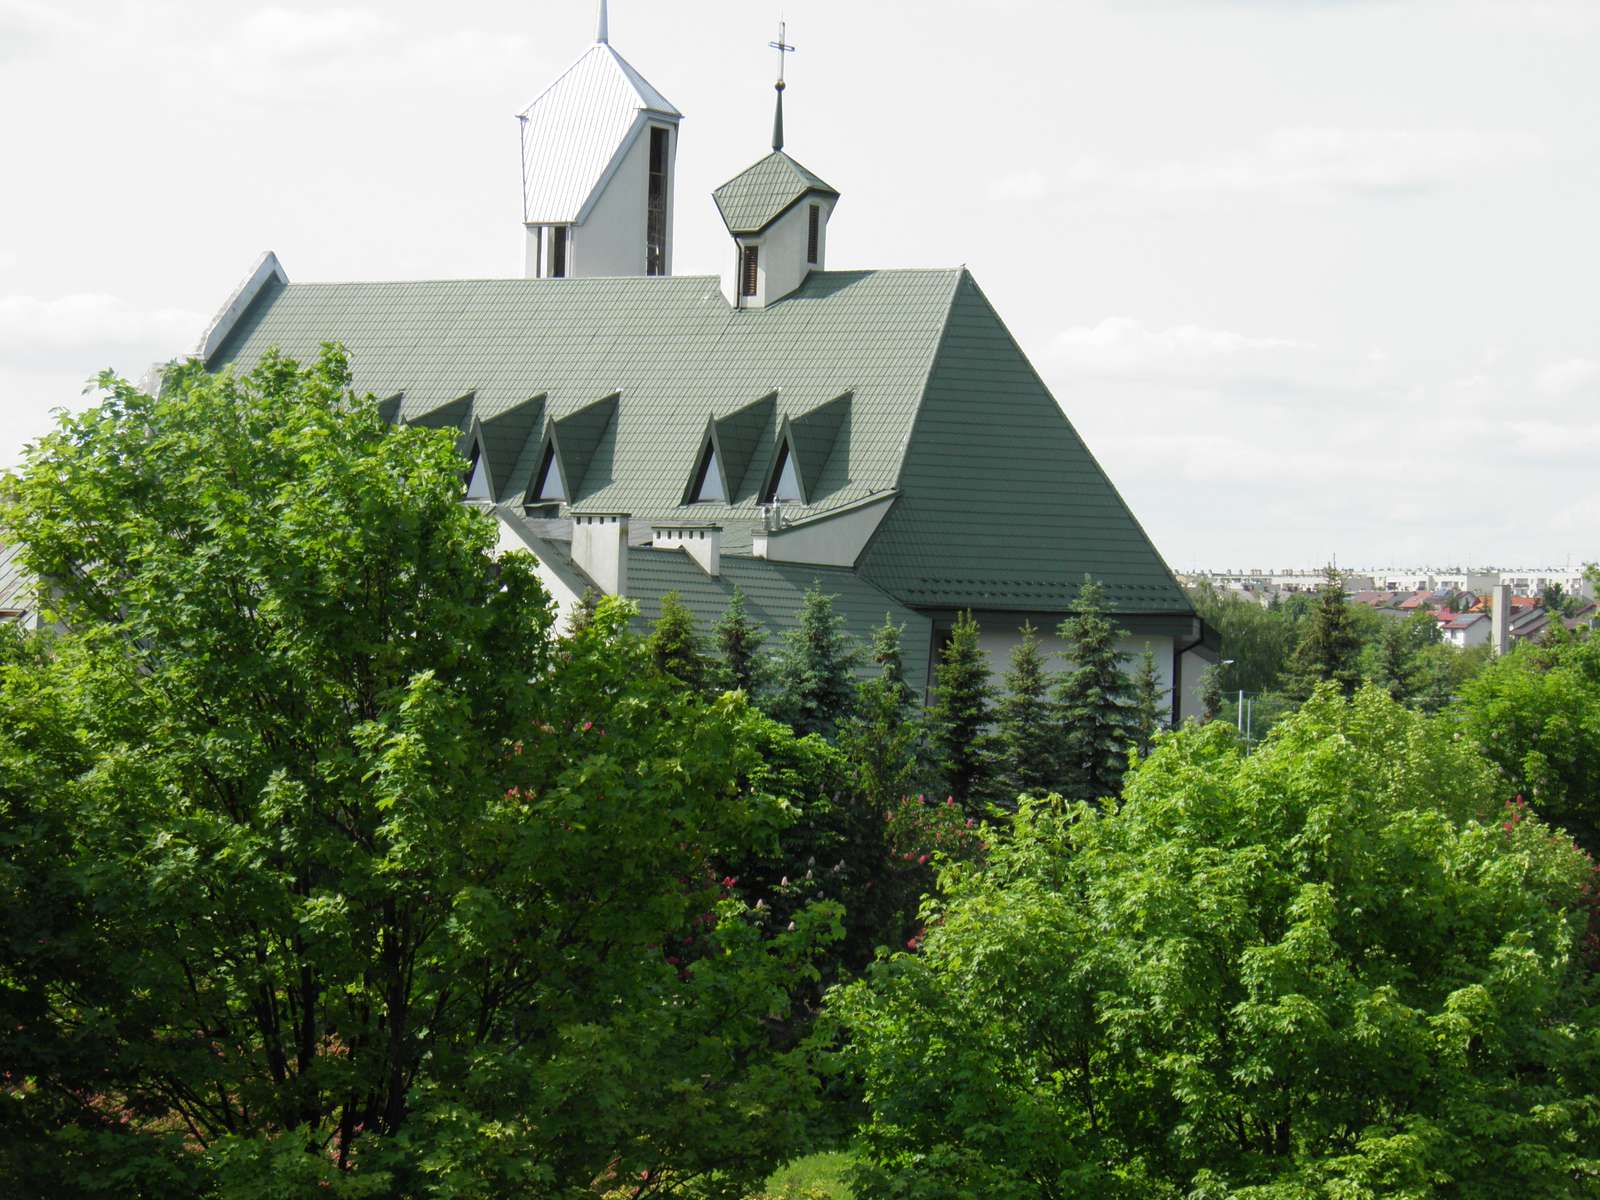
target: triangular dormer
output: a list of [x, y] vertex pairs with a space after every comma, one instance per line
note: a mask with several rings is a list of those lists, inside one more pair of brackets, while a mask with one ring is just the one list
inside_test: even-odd
[[520, 114], [527, 276], [542, 278], [661, 275], [671, 274], [673, 203], [677, 133], [682, 114], [610, 46], [606, 5], [602, 0], [595, 44]]

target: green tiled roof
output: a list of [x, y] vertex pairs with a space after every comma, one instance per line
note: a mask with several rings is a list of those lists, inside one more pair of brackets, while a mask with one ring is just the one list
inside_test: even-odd
[[1139, 524], [974, 281], [963, 272], [899, 479], [903, 491], [857, 568], [909, 605], [928, 607], [1060, 611], [1075, 597], [1086, 574], [1103, 582], [1111, 608], [1120, 613], [1191, 612], [1190, 603]]
[[[873, 632], [887, 616], [902, 627], [902, 654], [905, 676], [914, 686], [928, 678], [933, 623], [847, 569], [723, 556], [721, 576], [712, 579], [682, 550], [633, 549], [628, 556], [629, 595], [640, 607], [639, 627], [646, 632], [660, 615], [661, 597], [675, 590], [695, 617], [701, 634], [708, 639], [726, 609], [736, 584], [745, 595], [748, 616], [769, 631], [766, 650], [777, 651], [783, 634], [797, 628], [804, 594], [814, 584], [835, 598], [835, 610], [845, 618], [845, 631], [864, 652], [869, 649]], [[865, 653], [858, 668], [863, 677], [877, 671]]]
[[837, 191], [782, 151], [774, 151], [717, 189], [713, 197], [730, 232], [736, 234], [757, 235], [806, 194], [814, 191], [837, 197]]
[[[305, 362], [331, 339], [348, 346], [357, 389], [400, 400], [401, 419], [482, 429], [497, 502], [520, 503], [534, 479], [547, 425], [554, 421], [571, 502], [578, 511], [630, 513], [636, 528], [671, 521], [716, 522], [724, 527], [724, 563], [741, 561], [761, 520], [759, 492], [775, 466], [779, 427], [788, 422], [808, 502], [785, 510], [799, 521], [898, 490], [898, 496], [855, 568], [866, 580], [911, 608], [1061, 612], [1088, 573], [1103, 582], [1118, 613], [1191, 614], [1192, 608], [1151, 543], [970, 276], [963, 270], [813, 272], [795, 293], [764, 309], [733, 309], [710, 277], [268, 285], [209, 362], [252, 364], [272, 345]], [[716, 428], [731, 491], [728, 502], [684, 503], [710, 423]]]

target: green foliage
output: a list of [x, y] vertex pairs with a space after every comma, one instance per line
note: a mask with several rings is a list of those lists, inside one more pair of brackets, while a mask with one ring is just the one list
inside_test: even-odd
[[1486, 645], [1462, 650], [1443, 642], [1424, 646], [1414, 654], [1410, 704], [1421, 711], [1431, 713], [1440, 712], [1457, 699], [1466, 687], [1492, 660], [1492, 648]]
[[958, 804], [982, 804], [993, 795], [996, 771], [992, 726], [994, 693], [990, 683], [988, 663], [980, 644], [980, 629], [971, 612], [958, 613], [936, 667], [933, 702], [928, 713], [929, 738], [935, 761], [934, 769]]
[[1222, 685], [1225, 669], [1219, 663], [1206, 668], [1202, 675], [1200, 685], [1200, 700], [1202, 711], [1201, 723], [1207, 723], [1214, 721], [1219, 717], [1225, 701]]
[[1589, 853], [1600, 854], [1600, 639], [1591, 637], [1547, 646], [1521, 646], [1491, 664], [1464, 686], [1461, 702], [1455, 709], [1466, 731], [1501, 770], [1510, 789], [1524, 795], [1541, 817], [1567, 830]]
[[785, 635], [784, 644], [775, 665], [773, 713], [800, 734], [818, 733], [833, 738], [840, 721], [849, 715], [854, 692], [854, 671], [860, 652], [843, 630], [844, 619], [835, 609], [832, 596], [823, 593], [816, 583], [805, 594], [798, 628]]
[[691, 691], [704, 692], [711, 690], [714, 673], [713, 664], [705, 653], [694, 615], [683, 603], [680, 593], [668, 592], [662, 597], [660, 614], [646, 643], [646, 650], [656, 670]]
[[762, 649], [766, 633], [747, 614], [745, 597], [741, 589], [735, 585], [727, 607], [715, 628], [715, 640], [719, 655], [720, 686], [728, 690], [740, 690], [753, 700], [760, 696], [765, 686], [768, 670]]
[[1103, 587], [1087, 578], [1071, 607], [1073, 615], [1062, 622], [1058, 631], [1064, 645], [1063, 654], [1071, 665], [1054, 689], [1063, 767], [1058, 792], [1069, 797], [1089, 800], [1113, 796], [1119, 791], [1129, 751], [1137, 739], [1131, 684], [1122, 668], [1115, 640], [1124, 633], [1106, 618]]
[[1445, 724], [1403, 709], [1374, 688], [1348, 702], [1327, 686], [1250, 757], [1223, 727], [1191, 728], [1166, 738], [1132, 775], [1120, 808], [1027, 802], [983, 869], [952, 864], [917, 952], [892, 955], [829, 1000], [848, 1033], [844, 1056], [863, 1083], [868, 1108], [855, 1193], [863, 1198], [1208, 1197], [1564, 1197], [1600, 1195], [1600, 1009], [1584, 941], [1594, 902], [1595, 865], [1537, 820], [1504, 808], [1494, 771]]
[[1136, 746], [1140, 755], [1147, 755], [1151, 750], [1156, 734], [1169, 724], [1170, 705], [1167, 700], [1168, 689], [1163, 688], [1157, 670], [1153, 650], [1147, 645], [1140, 659], [1140, 666], [1132, 681], [1132, 695], [1134, 726], [1137, 736]]
[[1402, 620], [1386, 617], [1376, 636], [1364, 646], [1361, 657], [1363, 678], [1387, 690], [1392, 698], [1403, 703], [1410, 703], [1428, 680], [1424, 655], [1429, 647], [1440, 644], [1442, 635], [1437, 621], [1428, 611], [1419, 611]]
[[1230, 665], [1220, 668], [1219, 694], [1243, 690], [1254, 693], [1278, 688], [1292, 658], [1297, 641], [1296, 619], [1292, 607], [1269, 608], [1241, 596], [1221, 593], [1207, 580], [1189, 591], [1190, 597], [1202, 619], [1220, 635], [1224, 658], [1233, 660]]
[[1349, 606], [1338, 574], [1330, 568], [1324, 585], [1318, 590], [1316, 606], [1301, 633], [1293, 658], [1294, 678], [1291, 685], [1293, 693], [1301, 697], [1308, 696], [1318, 683], [1334, 682], [1348, 697], [1360, 684], [1359, 657], [1362, 647], [1356, 619]]
[[1023, 795], [1043, 795], [1056, 781], [1061, 759], [1059, 731], [1049, 697], [1045, 661], [1034, 626], [1026, 621], [1021, 629], [1021, 641], [1012, 651], [1009, 670], [1005, 677], [1006, 690], [998, 705], [998, 739], [1005, 797], [1009, 801]]
[[900, 636], [902, 629], [887, 619], [874, 635], [873, 660], [880, 665], [881, 674], [857, 686], [854, 713], [840, 725], [838, 744], [848, 763], [855, 799], [874, 812], [887, 812], [897, 802], [913, 792], [922, 755], [924, 730], [901, 668]]
[[905, 627], [894, 623], [890, 614], [886, 612], [883, 624], [875, 629], [870, 653], [872, 662], [879, 667], [881, 676], [903, 704], [909, 705], [915, 698], [905, 676], [903, 664], [902, 641]]
[[772, 1030], [817, 980], [816, 951], [841, 934], [836, 903], [797, 904], [783, 926], [718, 881], [718, 861], [772, 850], [801, 815], [804, 780], [773, 768], [794, 741], [731, 694], [709, 704], [653, 672], [624, 601], [604, 600], [577, 635], [560, 642], [529, 556], [493, 557], [493, 523], [462, 501], [462, 466], [451, 433], [385, 425], [371, 400], [352, 396], [344, 356], [332, 347], [306, 369], [274, 357], [243, 379], [179, 367], [157, 400], [109, 378], [107, 402], [63, 423], [31, 452], [0, 521], [25, 544], [30, 569], [55, 581], [70, 633], [46, 651], [14, 646], [0, 664], [0, 882], [3, 892], [0, 1172], [13, 1192], [132, 1196], [585, 1196], [608, 1170], [670, 1194], [715, 1167], [707, 1195], [737, 1195], [802, 1146], [814, 1092], [802, 1053], [775, 1049]]
[[852, 1200], [852, 1193], [845, 1178], [854, 1163], [854, 1156], [842, 1151], [832, 1151], [809, 1155], [780, 1169], [769, 1180], [764, 1192], [749, 1200]]

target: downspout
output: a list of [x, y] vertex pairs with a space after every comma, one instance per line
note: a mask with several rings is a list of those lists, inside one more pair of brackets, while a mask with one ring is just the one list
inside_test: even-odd
[[1197, 629], [1195, 640], [1179, 649], [1174, 641], [1174, 656], [1172, 672], [1173, 681], [1171, 727], [1175, 729], [1179, 727], [1181, 712], [1182, 680], [1182, 662], [1185, 655], [1203, 643], [1205, 639], [1205, 628], [1203, 619], [1196, 616], [1195, 621]]

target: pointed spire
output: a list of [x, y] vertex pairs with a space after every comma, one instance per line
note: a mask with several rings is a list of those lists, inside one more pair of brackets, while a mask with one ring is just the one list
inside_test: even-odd
[[607, 0], [599, 0], [599, 9], [595, 41], [599, 44], [608, 44], [608, 7]]
[[783, 94], [786, 88], [785, 75], [786, 55], [797, 48], [787, 43], [786, 36], [786, 22], [780, 21], [780, 33], [777, 41], [769, 43], [770, 47], [777, 50], [780, 56], [780, 67], [779, 76], [775, 84], [777, 94], [773, 136], [773, 152], [782, 151], [784, 144], [783, 115]]

